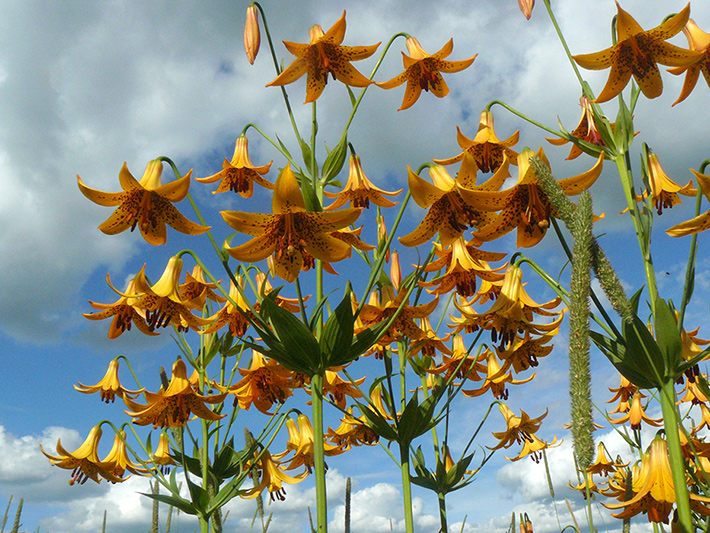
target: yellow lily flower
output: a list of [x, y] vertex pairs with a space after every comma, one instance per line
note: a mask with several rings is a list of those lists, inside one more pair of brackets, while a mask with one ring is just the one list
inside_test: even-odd
[[646, 414], [645, 410], [648, 406], [648, 403], [645, 408], [642, 404], [642, 397], [640, 391], [637, 390], [634, 394], [627, 411], [618, 419], [609, 418], [610, 424], [619, 425], [628, 422], [632, 429], [641, 429], [641, 421], [655, 427], [659, 427], [663, 425], [663, 419], [652, 419]]
[[[678, 195], [681, 194], [685, 196], [691, 197], [696, 195], [697, 190], [692, 188], [692, 179], [684, 186], [679, 185], [669, 178], [660, 165], [657, 154], [649, 152], [647, 159], [648, 173], [648, 177], [651, 191], [650, 192], [652, 201], [659, 216], [662, 214], [664, 208], [669, 208], [682, 203]], [[640, 201], [649, 195], [646, 191], [643, 196], [637, 196], [636, 199]]]
[[[251, 311], [248, 306], [241, 293], [231, 280], [230, 284], [229, 297], [237, 304], [237, 308], [228, 300], [225, 301], [224, 307], [207, 319], [213, 322], [211, 326], [200, 332], [203, 334], [213, 333], [227, 325], [231, 334], [235, 337], [243, 337], [247, 330], [250, 324], [247, 317], [251, 315]], [[243, 288], [243, 275], [236, 276], [239, 285]]]
[[68, 452], [61, 444], [61, 439], [58, 439], [56, 447], [57, 456], [51, 455], [44, 451], [40, 443], [40, 448], [42, 452], [50, 461], [54, 465], [64, 469], [72, 470], [72, 476], [69, 481], [69, 485], [84, 484], [89, 478], [99, 484], [101, 477], [115, 483], [123, 481], [120, 477], [114, 476], [98, 458], [98, 446], [102, 433], [100, 425], [93, 427], [83, 444], [72, 453]]
[[[419, 285], [427, 288], [428, 293], [440, 295], [448, 293], [455, 288], [458, 295], [468, 297], [476, 293], [477, 278], [491, 282], [502, 282], [505, 275], [499, 272], [505, 265], [497, 269], [491, 269], [487, 261], [498, 261], [505, 257], [505, 253], [486, 252], [481, 250], [476, 246], [479, 242], [474, 239], [467, 243], [462, 235], [452, 242], [450, 246], [445, 249], [440, 243], [434, 243], [435, 253], [439, 258], [426, 265], [424, 272], [436, 272], [446, 268], [445, 273], [428, 282], [418, 281]], [[430, 290], [429, 287], [437, 287]]]
[[157, 159], [148, 163], [146, 170], [140, 182], [133, 178], [125, 162], [118, 176], [123, 192], [111, 193], [99, 191], [85, 185], [77, 175], [78, 185], [83, 195], [93, 202], [103, 206], [118, 206], [117, 210], [98, 228], [105, 234], [114, 235], [129, 229], [134, 230], [137, 225], [148, 244], [157, 245], [166, 244], [166, 224], [179, 232], [190, 235], [197, 235], [211, 229], [189, 221], [171, 204], [184, 199], [189, 191], [191, 171], [184, 177], [164, 185], [161, 184], [162, 162]]
[[424, 332], [424, 336], [417, 341], [413, 342], [408, 353], [408, 357], [413, 357], [420, 353], [425, 357], [434, 358], [438, 352], [448, 355], [452, 355], [451, 350], [443, 343], [449, 340], [451, 334], [447, 334], [441, 338], [437, 335], [430, 322], [428, 317], [423, 317], [419, 319], [420, 321], [420, 329]]
[[268, 450], [264, 450], [256, 466], [259, 473], [259, 482], [257, 486], [241, 494], [241, 497], [246, 499], [255, 498], [265, 490], [268, 490], [272, 501], [276, 499], [281, 501], [285, 500], [286, 491], [283, 487], [283, 483], [294, 484], [298, 483], [307, 477], [308, 473], [306, 469], [300, 474], [296, 476], [291, 476], [285, 473], [274, 460]]
[[136, 285], [136, 281], [140, 276], [144, 276], [144, 266], [136, 277], [131, 280], [128, 284], [124, 294], [116, 290], [111, 283], [110, 276], [107, 275], [107, 281], [110, 287], [121, 296], [117, 301], [111, 304], [102, 304], [91, 301], [88, 301], [92, 307], [101, 311], [94, 313], [83, 313], [84, 317], [91, 320], [102, 320], [108, 318], [112, 318], [111, 324], [109, 328], [108, 338], [113, 339], [118, 337], [126, 331], [130, 331], [132, 324], [135, 324], [142, 333], [151, 336], [159, 335], [153, 331], [153, 327], [146, 323], [145, 312], [139, 307], [138, 300], [141, 295], [137, 292]]
[[453, 375], [459, 379], [473, 379], [472, 376], [477, 376], [477, 372], [485, 372], [488, 368], [477, 360], [479, 359], [475, 356], [470, 356], [468, 350], [465, 346], [463, 336], [454, 333], [453, 337], [451, 355], [443, 353], [443, 360], [442, 364], [426, 370], [429, 374], [439, 375], [443, 374], [443, 379], [447, 380]]
[[519, 373], [529, 368], [538, 366], [538, 362], [539, 358], [547, 356], [553, 349], [552, 345], [546, 345], [557, 332], [556, 330], [552, 332], [541, 336], [537, 338], [533, 338], [528, 334], [521, 336], [516, 333], [515, 337], [505, 350], [497, 350], [497, 355], [504, 364], [504, 368], [508, 368], [512, 366], [515, 372]]
[[[474, 237], [485, 242], [494, 240], [517, 228], [517, 247], [532, 247], [542, 240], [549, 226], [549, 219], [558, 215], [539, 185], [537, 177], [530, 164], [530, 158], [534, 156], [540, 159], [549, 167], [549, 163], [541, 146], [536, 154], [526, 148], [518, 157], [519, 176], [516, 185], [510, 189], [502, 191], [475, 191], [470, 200], [472, 206], [481, 210], [500, 211], [494, 220], [474, 233]], [[557, 181], [567, 196], [576, 195], [592, 186], [602, 171], [604, 157], [602, 153], [591, 170], [577, 176]]]
[[476, 208], [471, 202], [473, 195], [479, 191], [497, 190], [509, 175], [507, 161], [499, 169], [487, 182], [473, 189], [465, 188], [458, 179], [452, 179], [447, 170], [442, 166], [437, 165], [429, 169], [433, 184], [416, 175], [408, 166], [408, 182], [412, 197], [420, 207], [429, 209], [423, 220], [414, 231], [407, 235], [399, 238], [400, 243], [409, 247], [418, 246], [427, 242], [438, 232], [441, 245], [447, 246], [462, 234], [470, 226], [481, 227], [494, 219], [493, 215]]
[[200, 178], [195, 178], [197, 182], [210, 183], [220, 182], [218, 188], [212, 194], [222, 193], [230, 190], [245, 198], [250, 198], [253, 194], [253, 183], [257, 184], [268, 189], [274, 190], [274, 184], [261, 177], [268, 173], [272, 162], [258, 167], [254, 166], [250, 159], [248, 152], [248, 140], [245, 135], [241, 135], [236, 142], [234, 153], [231, 161], [224, 159], [223, 170], [211, 176]]
[[256, 214], [233, 211], [224, 211], [220, 213], [228, 225], [241, 232], [255, 237], [243, 245], [234, 247], [224, 246], [229, 254], [239, 261], [252, 262], [262, 260], [273, 254], [273, 262], [276, 275], [288, 282], [294, 282], [301, 270], [308, 270], [314, 266], [314, 258], [328, 262], [337, 262], [350, 256], [351, 248], [347, 243], [329, 234], [353, 224], [360, 215], [362, 208], [351, 208], [333, 212], [310, 212], [306, 210], [304, 201], [295, 176], [288, 164], [279, 175], [275, 187], [272, 203], [273, 215]]
[[[575, 129], [570, 132], [570, 135], [586, 142], [601, 147], [605, 146], [603, 139], [597, 127], [594, 116], [594, 112], [590, 102], [586, 96], [580, 97], [580, 104], [582, 108], [582, 114], [579, 122]], [[574, 143], [566, 160], [571, 160], [576, 158], [585, 152]], [[568, 139], [560, 138], [546, 138], [547, 141], [554, 145], [559, 146], [569, 143]]]
[[586, 500], [587, 496], [587, 492], [592, 493], [599, 493], [599, 489], [593, 479], [593, 476], [591, 472], [588, 471], [584, 473], [584, 480], [576, 485], [572, 485], [569, 481], [567, 485], [572, 489], [581, 492], [584, 499]]
[[542, 459], [542, 450], [562, 445], [562, 440], [558, 441], [557, 440], [555, 435], [551, 443], [543, 441], [533, 434], [532, 434], [522, 438], [523, 446], [518, 456], [512, 458], [506, 457], [509, 461], [515, 462], [520, 460], [529, 455], [536, 464]]
[[397, 317], [384, 335], [379, 339], [378, 344], [385, 346], [401, 339], [406, 336], [410, 341], [417, 341], [425, 338], [425, 332], [414, 323], [414, 319], [426, 317], [434, 311], [438, 304], [438, 297], [427, 304], [411, 307], [405, 299], [408, 291], [404, 287], [395, 295], [392, 286], [386, 285], [381, 288], [381, 301], [376, 290], [371, 294], [369, 303], [363, 305], [359, 317], [365, 325], [377, 324], [388, 320], [403, 306]]
[[152, 460], [155, 465], [160, 467], [161, 472], [165, 475], [168, 471], [170, 466], [176, 465], [175, 461], [170, 455], [170, 442], [167, 433], [163, 431], [160, 436], [158, 445], [152, 457]]
[[440, 72], [452, 73], [461, 71], [469, 67], [476, 58], [477, 54], [468, 59], [459, 61], [449, 61], [444, 59], [453, 52], [453, 39], [449, 40], [439, 51], [432, 55], [425, 52], [416, 38], [408, 36], [406, 44], [409, 55], [402, 53], [405, 72], [388, 81], [377, 83], [380, 88], [387, 89], [395, 88], [407, 82], [402, 106], [397, 110], [400, 111], [411, 107], [419, 98], [422, 90], [431, 91], [436, 97], [441, 98], [449, 93], [448, 87]]
[[[666, 441], [662, 438], [657, 436], [651, 443], [649, 451], [643, 456], [639, 473], [634, 479], [633, 485], [635, 494], [630, 500], [612, 504], [602, 504], [611, 510], [623, 509], [623, 511], [612, 516], [622, 519], [630, 518], [642, 512], [647, 514], [649, 522], [662, 522], [668, 524], [668, 518], [676, 499]], [[710, 515], [710, 508], [703, 503], [710, 503], [710, 498], [700, 496], [691, 492], [689, 496], [691, 510], [702, 515]]]
[[327, 191], [323, 191], [324, 195], [329, 198], [337, 200], [323, 209], [327, 211], [339, 208], [349, 202], [351, 207], [358, 207], [369, 208], [370, 202], [381, 207], [387, 208], [395, 206], [399, 202], [393, 202], [383, 196], [395, 196], [402, 192], [403, 189], [393, 192], [387, 192], [377, 187], [369, 181], [364, 174], [359, 156], [354, 154], [349, 157], [349, 173], [348, 180], [342, 191], [338, 193], [334, 193]]
[[624, 464], [614, 461], [612, 462], [608, 457], [603, 442], [599, 442], [597, 446], [597, 453], [595, 461], [587, 467], [587, 472], [590, 474], [598, 474], [606, 477], [608, 474], [616, 471], [628, 465], [628, 463]]
[[74, 385], [75, 390], [87, 394], [91, 394], [96, 392], [100, 392], [101, 400], [107, 403], [111, 403], [115, 401], [116, 396], [123, 399], [125, 397], [132, 399], [136, 397], [145, 390], [142, 388], [136, 391], [127, 390], [121, 384], [118, 377], [118, 366], [119, 368], [118, 357], [110, 362], [109, 367], [104, 377], [100, 382], [93, 386], [82, 385], [79, 381], [78, 386]]
[[142, 269], [135, 279], [135, 287], [139, 294], [136, 305], [145, 311], [146, 317], [146, 322], [151, 329], [159, 328], [174, 325], [179, 331], [196, 330], [212, 322], [208, 319], [198, 317], [191, 312], [192, 306], [190, 301], [186, 301], [181, 298], [179, 281], [183, 264], [182, 259], [177, 256], [172, 256], [169, 261], [160, 279], [152, 286], [148, 283]]
[[120, 433], [116, 433], [113, 445], [106, 457], [102, 461], [102, 466], [108, 470], [113, 475], [123, 481], [126, 470], [135, 475], [144, 476], [148, 474], [148, 470], [132, 462], [128, 456], [125, 443], [126, 433], [122, 429]]
[[536, 372], [528, 378], [523, 380], [516, 380], [512, 378], [511, 374], [507, 372], [505, 368], [501, 368], [500, 364], [497, 359], [494, 352], [488, 350], [486, 355], [487, 367], [487, 372], [485, 378], [474, 374], [468, 377], [475, 381], [484, 380], [480, 388], [471, 390], [463, 390], [462, 393], [468, 397], [476, 397], [481, 395], [490, 390], [496, 399], [508, 400], [508, 391], [505, 384], [517, 385], [526, 383], [532, 380], [536, 376]]
[[495, 172], [500, 168], [506, 157], [511, 164], [516, 165], [518, 153], [510, 148], [519, 141], [519, 130], [505, 140], [500, 142], [494, 130], [494, 118], [492, 112], [488, 110], [484, 110], [481, 115], [477, 133], [473, 139], [467, 138], [457, 125], [457, 141], [463, 152], [456, 156], [446, 159], [433, 159], [435, 163], [447, 166], [462, 161], [458, 179], [466, 186], [470, 188], [476, 183], [476, 174], [479, 170], [484, 173]]
[[185, 282], [179, 286], [179, 295], [181, 300], [186, 302], [189, 307], [196, 309], [202, 309], [208, 299], [214, 302], [223, 303], [227, 299], [214, 292], [217, 287], [214, 283], [208, 282], [204, 279], [204, 274], [202, 268], [198, 265], [194, 265], [192, 273], [186, 273]]
[[140, 426], [152, 424], [154, 428], [163, 427], [181, 427], [188, 421], [191, 413], [200, 418], [213, 421], [221, 419], [227, 415], [219, 415], [208, 408], [205, 404], [216, 404], [222, 402], [226, 396], [226, 393], [209, 396], [204, 396], [198, 393], [195, 385], [187, 377], [186, 365], [182, 359], [178, 359], [172, 366], [172, 377], [167, 390], [162, 388], [156, 393], [144, 392], [148, 404], [141, 404], [128, 399], [124, 398], [127, 407], [126, 414], [134, 418], [133, 423]]
[[710, 88], [710, 35], [700, 29], [692, 19], [688, 19], [683, 31], [688, 41], [690, 50], [703, 52], [703, 54], [697, 62], [687, 66], [668, 69], [668, 72], [674, 75], [686, 74], [681, 92], [678, 98], [672, 105], [674, 106], [687, 98], [694, 88], [701, 72]]
[[339, 449], [340, 453], [348, 450], [353, 446], [357, 446], [366, 445], [370, 446], [378, 444], [379, 436], [359, 419], [354, 417], [352, 407], [348, 407], [339, 427], [334, 430], [329, 426], [326, 435], [326, 440], [330, 442], [325, 443], [326, 452], [334, 455]]
[[[511, 265], [506, 270], [504, 282], [500, 294], [492, 306], [484, 313], [480, 314], [474, 311], [470, 303], [460, 302], [454, 299], [454, 305], [462, 314], [461, 318], [452, 317], [457, 332], [465, 329], [468, 333], [476, 331], [480, 328], [491, 330], [491, 336], [494, 343], [500, 341], [500, 350], [505, 350], [516, 339], [516, 333], [525, 333], [539, 335], [552, 334], [556, 332], [562, 320], [565, 310], [557, 311], [552, 311], [562, 300], [558, 297], [543, 304], [538, 304], [527, 294], [522, 283], [522, 272], [519, 266]], [[552, 322], [546, 324], [532, 323], [533, 314], [550, 317], [554, 317]]]
[[498, 407], [506, 422], [506, 430], [502, 432], [493, 432], [492, 435], [500, 441], [496, 446], [488, 449], [494, 450], [502, 448], [509, 448], [515, 443], [519, 444], [538, 431], [542, 423], [542, 420], [547, 416], [548, 411], [539, 417], [535, 418], [530, 418], [528, 414], [522, 410], [520, 416], [515, 415], [509, 407], [504, 402], [499, 402]]
[[362, 395], [354, 385], [360, 385], [366, 381], [364, 377], [358, 380], [353, 383], [342, 379], [336, 372], [330, 370], [326, 370], [323, 382], [323, 396], [327, 396], [341, 409], [345, 409], [346, 403], [346, 395], [355, 398], [361, 398]]
[[600, 52], [573, 56], [574, 60], [584, 69], [599, 70], [611, 67], [610, 75], [604, 88], [593, 102], [599, 103], [606, 102], [619, 94], [633, 76], [645, 96], [650, 99], [660, 96], [663, 88], [661, 77], [657, 64], [680, 67], [692, 65], [702, 57], [703, 52], [686, 50], [665, 42], [681, 31], [688, 19], [690, 10], [690, 3], [680, 12], [653, 29], [646, 31], [617, 3], [617, 15], [616, 22], [617, 44]]
[[342, 46], [346, 27], [345, 14], [344, 10], [342, 17], [325, 33], [320, 25], [315, 25], [309, 30], [310, 44], [301, 44], [283, 41], [289, 52], [296, 57], [295, 61], [267, 86], [281, 86], [292, 83], [307, 73], [306, 94], [305, 103], [313, 102], [321, 95], [326, 85], [329, 73], [335, 79], [352, 87], [365, 87], [373, 83], [352, 66], [349, 62], [368, 58], [375, 52], [380, 43], [370, 46]]
[[[704, 213], [694, 218], [676, 225], [666, 231], [667, 234], [674, 237], [684, 236], [698, 233], [710, 228], [710, 209]], [[700, 187], [706, 198], [710, 199], [710, 176], [702, 174], [692, 169], [690, 169], [697, 179]]]
[[[271, 456], [281, 465], [288, 463], [284, 468], [286, 471], [295, 469], [304, 465], [310, 474], [314, 466], [314, 437], [312, 425], [308, 417], [303, 414], [299, 414], [295, 423], [290, 417], [286, 421], [289, 436], [285, 452]], [[325, 454], [330, 456], [341, 454], [344, 450], [326, 450]], [[287, 461], [282, 459], [288, 455], [292, 450], [295, 454]]]
[[252, 357], [249, 369], [238, 369], [243, 378], [237, 383], [227, 387], [215, 384], [217, 390], [235, 395], [235, 401], [241, 409], [249, 410], [252, 404], [262, 413], [272, 415], [269, 411], [274, 403], [283, 404], [287, 398], [293, 395], [292, 391], [295, 387], [293, 373], [282, 366], [274, 360], [268, 360], [258, 351], [252, 349]]

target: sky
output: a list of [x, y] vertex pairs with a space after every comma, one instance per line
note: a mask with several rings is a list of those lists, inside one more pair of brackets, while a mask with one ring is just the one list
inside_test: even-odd
[[[151, 515], [145, 479], [67, 487], [68, 472], [50, 466], [37, 447], [53, 450], [58, 437], [69, 450], [79, 445], [97, 420], [122, 417], [118, 404], [106, 407], [95, 398], [73, 392], [73, 383], [94, 384], [104, 373], [109, 360], [119, 354], [129, 356], [138, 374], [155, 375], [156, 365], [169, 366], [177, 353], [168, 333], [151, 339], [134, 331], [110, 342], [106, 339], [107, 323], [87, 321], [88, 301], [111, 302], [116, 298], [106, 284], [106, 273], [120, 287], [144, 264], [156, 279], [170, 255], [195, 242], [169, 229], [167, 247], [151, 248], [135, 232], [109, 237], [95, 229], [111, 212], [86, 200], [76, 187], [77, 174], [90, 188], [118, 191], [117, 174], [123, 163], [139, 178], [148, 161], [164, 154], [198, 177], [217, 172], [245, 124], [252, 121], [296, 151], [278, 89], [263, 87], [275, 77], [265, 40], [254, 67], [244, 57], [242, 35], [246, 2], [29, 1], [0, 3], [0, 235], [0, 276], [7, 281], [0, 295], [0, 337], [3, 371], [0, 375], [0, 502], [24, 498], [24, 528], [45, 531], [96, 531], [106, 508], [111, 529], [142, 532]], [[263, 2], [280, 61], [292, 61], [280, 40], [306, 42], [313, 23], [327, 29], [347, 10], [346, 45], [375, 44], [403, 30], [416, 37], [430, 54], [454, 37], [453, 61], [479, 55], [469, 70], [444, 76], [452, 92], [442, 101], [425, 92], [412, 108], [398, 113], [404, 89], [369, 90], [348, 136], [362, 159], [366, 175], [386, 191], [406, 187], [406, 167], [457, 154], [456, 126], [472, 138], [481, 112], [491, 100], [498, 99], [555, 128], [559, 119], [568, 131], [579, 122], [579, 89], [541, 2], [526, 22], [514, 0], [376, 2], [302, 1], [295, 10], [267, 0]], [[452, 531], [506, 531], [512, 513], [528, 512], [538, 532], [558, 531], [570, 521], [564, 497], [579, 511], [583, 501], [565, 486], [574, 477], [569, 436], [561, 427], [568, 419], [566, 344], [564, 332], [532, 383], [511, 393], [511, 404], [535, 416], [550, 409], [541, 436], [565, 441], [548, 454], [557, 496], [550, 497], [542, 467], [528, 460], [511, 464], [498, 454], [469, 489], [448, 499]], [[701, 79], [689, 99], [671, 109], [683, 80], [663, 72], [664, 94], [651, 102], [640, 98], [634, 126], [657, 154], [667, 174], [684, 185], [707, 153], [708, 88]], [[332, 459], [328, 476], [332, 526], [342, 523], [345, 478], [353, 476], [353, 532], [403, 531], [397, 470], [382, 450], [367, 449]], [[596, 212], [606, 215], [594, 228], [630, 292], [642, 285], [634, 237], [620, 212], [624, 206], [612, 168], [609, 164], [592, 190]], [[552, 3], [573, 53], [589, 53], [608, 47], [614, 1], [566, 0]], [[689, 217], [687, 210], [666, 211], [653, 232], [660, 289], [665, 298], [679, 298], [688, 241], [667, 239], [662, 230]], [[545, 134], [499, 107], [492, 108], [501, 140], [520, 129], [519, 148], [543, 146], [558, 180], [591, 168], [589, 157], [566, 163], [567, 147], [555, 148], [544, 140]], [[287, 501], [269, 506], [275, 517], [270, 531], [293, 531], [294, 523], [306, 527], [307, 507], [315, 508], [312, 482], [287, 488]], [[343, 85], [330, 82], [318, 103], [320, 139], [333, 146], [339, 137], [349, 99]], [[194, 183], [191, 190], [199, 205], [209, 206], [208, 221], [221, 239], [229, 233], [216, 212], [225, 209], [253, 210], [236, 197], [210, 194], [212, 187]], [[695, 299], [687, 318], [708, 337], [706, 300], [710, 291], [710, 262], [702, 251], [708, 237], [701, 235]], [[680, 1], [626, 0], [621, 4], [646, 29], [686, 5]], [[601, 405], [619, 378], [601, 355], [593, 355], [595, 398]], [[428, 493], [415, 492], [417, 531], [437, 532], [436, 503]], [[549, 235], [534, 254], [554, 277], [566, 263], [558, 244]], [[284, 166], [284, 160], [252, 130], [249, 151], [254, 163]], [[303, 79], [288, 88], [297, 120], [307, 129], [312, 108], [301, 105], [306, 87]], [[376, 79], [387, 80], [401, 72], [401, 38], [386, 57]], [[242, 531], [253, 514], [253, 502], [239, 502], [230, 507], [230, 527]], [[710, 4], [693, 1], [690, 14], [701, 28], [710, 28]], [[469, 430], [480, 420], [480, 404], [459, 404]], [[537, 301], [548, 301], [553, 295], [526, 272], [530, 292]], [[608, 71], [583, 73], [598, 94]], [[410, 205], [403, 225], [412, 228], [424, 213]], [[623, 449], [608, 428], [599, 432], [609, 448]], [[515, 252], [514, 240], [509, 238], [486, 249]], [[253, 205], [268, 206], [269, 194], [257, 189]], [[368, 74], [379, 54], [355, 65]], [[188, 517], [179, 516], [177, 531], [192, 531]], [[460, 453], [467, 437], [452, 438], [452, 448]], [[502, 430], [499, 419], [485, 425], [486, 432]], [[179, 210], [194, 220], [189, 204], [182, 202]], [[604, 107], [609, 116], [616, 114], [613, 101]], [[686, 47], [681, 34], [671, 41]]]

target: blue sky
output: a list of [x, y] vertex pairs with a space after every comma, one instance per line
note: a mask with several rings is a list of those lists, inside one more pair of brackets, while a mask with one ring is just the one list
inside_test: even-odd
[[[104, 508], [117, 509], [109, 522], [125, 531], [144, 530], [150, 504], [135, 493], [146, 490], [144, 480], [68, 488], [67, 472], [51, 467], [38, 451], [39, 442], [52, 450], [59, 435], [68, 449], [80, 443], [97, 420], [121, 417], [121, 408], [72, 391], [74, 382], [96, 383], [116, 354], [129, 355], [136, 371], [147, 377], [160, 363], [168, 368], [177, 352], [168, 334], [149, 339], [134, 331], [110, 343], [106, 338], [108, 323], [90, 323], [80, 315], [90, 310], [87, 300], [110, 302], [116, 299], [104, 281], [107, 271], [119, 287], [146, 262], [149, 275], [157, 279], [171, 254], [196, 242], [170, 230], [167, 247], [151, 248], [136, 234], [105, 236], [95, 229], [111, 212], [87, 201], [76, 188], [77, 173], [89, 186], [108, 191], [118, 190], [117, 174], [124, 161], [138, 178], [149, 160], [165, 154], [199, 177], [217, 172], [245, 123], [256, 122], [266, 132], [275, 132], [293, 148], [278, 88], [263, 88], [274, 76], [265, 45], [253, 68], [242, 52], [242, 24], [247, 2], [29, 2], [0, 4], [0, 114], [0, 162], [2, 166], [0, 205], [0, 274], [6, 283], [0, 294], [0, 333], [3, 367], [0, 380], [0, 505], [11, 495], [25, 498], [26, 529], [94, 531]], [[401, 30], [416, 36], [430, 54], [454, 37], [454, 60], [480, 55], [468, 70], [445, 77], [452, 93], [443, 101], [425, 93], [412, 109], [397, 113], [403, 90], [373, 91], [365, 100], [349, 135], [371, 180], [388, 191], [406, 186], [406, 167], [457, 154], [456, 125], [473, 137], [481, 111], [492, 99], [501, 99], [554, 128], [558, 117], [569, 131], [579, 121], [578, 89], [541, 4], [526, 22], [514, 0], [427, 2], [365, 1], [353, 3], [313, 0], [287, 11], [280, 2], [263, 2], [281, 59], [292, 59], [279, 40], [304, 42], [313, 23], [329, 28], [347, 8], [346, 45], [374, 44]], [[557, 525], [541, 470], [528, 460], [512, 466], [499, 456], [490, 463], [469, 492], [449, 498], [452, 523], [467, 517], [467, 531], [505, 531], [512, 511], [537, 513], [536, 531], [553, 531]], [[708, 88], [701, 79], [689, 100], [671, 109], [683, 81], [664, 73], [665, 94], [654, 101], [640, 100], [635, 127], [658, 155], [667, 174], [683, 185], [707, 153]], [[358, 518], [356, 531], [377, 531], [390, 520], [399, 500], [397, 470], [382, 451], [368, 449], [330, 460], [331, 518], [337, 519], [346, 476], [355, 476], [355, 502], [370, 512]], [[562, 447], [551, 452], [559, 494], [575, 498], [562, 488], [572, 474], [570, 440], [560, 426], [567, 421], [565, 334], [529, 386], [511, 391], [511, 405], [537, 416], [550, 407], [542, 436], [566, 438]], [[594, 228], [630, 291], [642, 284], [634, 238], [620, 213], [623, 206], [610, 164], [593, 189], [595, 211], [607, 214]], [[574, 54], [606, 49], [614, 2], [569, 0], [554, 7]], [[661, 230], [688, 217], [677, 207], [658, 220], [654, 241], [662, 295], [678, 299], [688, 242], [666, 238]], [[504, 139], [520, 128], [519, 148], [544, 146], [557, 179], [575, 175], [593, 165], [589, 158], [564, 163], [568, 149], [549, 146], [542, 133], [500, 108], [494, 108], [497, 133]], [[250, 206], [234, 196], [209, 194], [213, 186], [191, 186], [197, 201], [213, 210], [209, 220], [220, 239], [230, 232], [215, 213], [223, 209], [268, 210], [268, 194], [258, 189]], [[319, 102], [320, 138], [331, 145], [338, 141], [348, 96], [342, 86], [331, 82]], [[271, 507], [277, 516], [272, 531], [283, 531], [304, 519], [314, 497], [310, 481], [289, 489], [286, 503]], [[657, 25], [669, 10], [682, 10], [683, 2], [628, 0], [621, 5], [646, 29]], [[710, 280], [702, 235], [696, 296], [687, 324], [705, 325]], [[553, 276], [565, 265], [562, 252], [550, 234], [534, 254]], [[417, 519], [420, 531], [436, 531], [436, 503], [428, 494], [418, 493]], [[605, 392], [618, 378], [599, 354], [594, 355], [596, 398], [605, 402]], [[254, 163], [283, 166], [283, 160], [253, 133], [249, 148]], [[401, 71], [400, 40], [386, 58], [378, 79], [387, 80]], [[303, 105], [304, 81], [289, 88], [297, 118], [306, 126], [311, 107]], [[695, 1], [691, 14], [701, 28], [710, 28], [710, 5]], [[530, 292], [537, 301], [548, 301], [552, 294], [526, 273]], [[459, 405], [464, 419], [478, 422], [482, 403]], [[495, 251], [515, 252], [511, 238], [483, 247]], [[598, 93], [608, 72], [584, 73]], [[410, 228], [421, 219], [422, 211], [411, 207], [403, 224]], [[235, 521], [254, 512], [246, 502], [231, 510]], [[501, 421], [494, 418], [485, 429], [500, 432]], [[359, 376], [378, 371], [365, 365], [355, 373]], [[375, 60], [358, 63], [368, 73]], [[260, 419], [246, 416], [244, 424], [257, 425]], [[613, 101], [604, 108], [611, 117], [615, 114]], [[186, 201], [180, 211], [194, 219]], [[672, 42], [685, 47], [685, 39], [678, 35]]]

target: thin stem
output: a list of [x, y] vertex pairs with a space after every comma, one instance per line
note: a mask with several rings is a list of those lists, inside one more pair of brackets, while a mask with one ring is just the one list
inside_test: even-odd
[[323, 406], [323, 374], [316, 374], [311, 377], [312, 424], [314, 435], [314, 463], [316, 490], [317, 520], [317, 533], [327, 533], [327, 500], [325, 474], [324, 443]]
[[680, 526], [682, 533], [690, 533], [694, 530], [690, 506], [688, 489], [686, 483], [685, 469], [680, 440], [678, 415], [676, 405], [676, 398], [673, 378], [666, 381], [659, 391], [665, 430], [673, 481]]
[[[550, 4], [550, 0], [543, 0], [547, 11], [553, 25], [577, 78], [583, 88], [588, 90], [588, 87], [581, 75], [576, 63], [573, 59], [563, 34], [557, 22]], [[591, 99], [595, 97], [590, 93], [586, 95]]]

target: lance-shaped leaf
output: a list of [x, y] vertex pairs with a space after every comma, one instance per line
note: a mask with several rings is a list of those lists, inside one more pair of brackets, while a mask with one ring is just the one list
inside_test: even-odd
[[665, 365], [665, 378], [675, 380], [678, 376], [679, 367], [682, 362], [682, 341], [675, 314], [668, 302], [656, 296], [654, 323], [654, 329], [656, 336], [657, 344], [663, 358]]
[[342, 170], [347, 153], [347, 136], [345, 132], [335, 147], [335, 148], [329, 152], [324, 162], [322, 170], [322, 181], [325, 185], [329, 184], [334, 177]]
[[595, 344], [606, 356], [618, 371], [632, 383], [640, 388], [646, 389], [655, 388], [655, 382], [649, 379], [650, 374], [646, 374], [635, 365], [628, 361], [626, 356], [627, 351], [623, 343], [594, 331], [590, 331], [590, 337]]
[[342, 300], [328, 319], [323, 327], [319, 342], [322, 359], [323, 370], [330, 367], [345, 364], [362, 354], [356, 354], [353, 359], [347, 360], [351, 355], [351, 347], [353, 343], [354, 321], [355, 321], [352, 309], [350, 291], [347, 290]]

